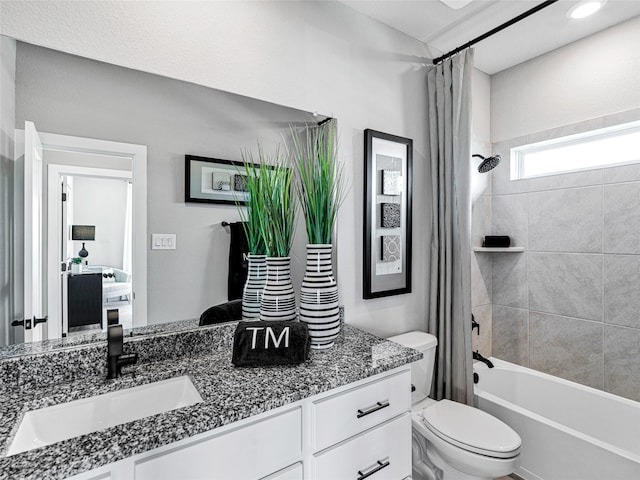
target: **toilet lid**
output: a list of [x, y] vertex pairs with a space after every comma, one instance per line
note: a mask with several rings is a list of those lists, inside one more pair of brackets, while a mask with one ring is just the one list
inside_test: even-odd
[[423, 422], [430, 431], [447, 442], [468, 451], [496, 458], [512, 458], [518, 454], [521, 446], [521, 439], [517, 433], [507, 425], [498, 419], [481, 410], [449, 400], [442, 400], [422, 410]]

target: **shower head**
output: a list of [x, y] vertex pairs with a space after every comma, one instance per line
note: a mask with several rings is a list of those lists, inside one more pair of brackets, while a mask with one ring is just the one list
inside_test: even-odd
[[494, 168], [500, 163], [501, 159], [500, 155], [497, 155], [485, 158], [484, 156], [478, 154], [474, 154], [471, 156], [476, 157], [483, 159], [478, 168], [478, 173], [484, 173], [488, 172]]

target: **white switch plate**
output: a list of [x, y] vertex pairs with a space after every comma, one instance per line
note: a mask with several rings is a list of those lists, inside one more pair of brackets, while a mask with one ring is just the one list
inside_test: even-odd
[[165, 250], [176, 250], [176, 234], [152, 234], [152, 244], [151, 246], [152, 250], [164, 249]]

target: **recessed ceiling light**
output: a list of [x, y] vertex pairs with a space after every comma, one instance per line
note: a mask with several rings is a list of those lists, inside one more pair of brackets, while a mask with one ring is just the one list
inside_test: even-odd
[[464, 7], [473, 1], [474, 0], [440, 0], [440, 1], [449, 7], [453, 9], [460, 9]]
[[568, 10], [566, 16], [573, 19], [579, 19], [584, 18], [591, 15], [600, 9], [606, 2], [606, 0], [583, 0], [578, 3], [572, 7]]

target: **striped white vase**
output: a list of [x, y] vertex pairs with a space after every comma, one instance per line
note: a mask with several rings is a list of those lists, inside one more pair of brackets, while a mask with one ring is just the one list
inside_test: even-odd
[[307, 323], [311, 342], [311, 348], [316, 349], [328, 348], [332, 346], [340, 331], [340, 313], [337, 283], [334, 278], [332, 268], [332, 244], [309, 244], [306, 246], [307, 252], [306, 269], [301, 288], [300, 303], [300, 321]]
[[248, 271], [247, 280], [243, 289], [242, 306], [242, 317], [246, 319], [258, 319], [260, 316], [260, 303], [265, 285], [267, 276], [266, 255], [256, 255], [248, 253]]
[[296, 313], [295, 296], [291, 280], [290, 267], [290, 257], [266, 257], [267, 271], [267, 278], [260, 305], [260, 320], [268, 321], [273, 320], [295, 320], [297, 315]]

